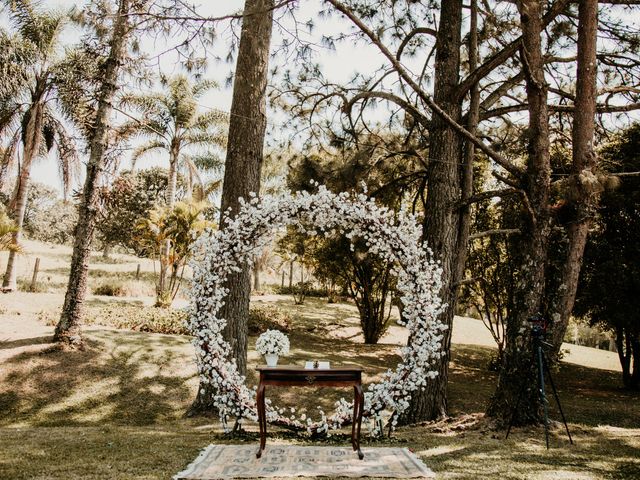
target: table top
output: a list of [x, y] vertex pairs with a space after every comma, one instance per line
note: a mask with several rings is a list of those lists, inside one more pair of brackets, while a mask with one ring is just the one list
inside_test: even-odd
[[327, 369], [319, 368], [313, 368], [309, 369], [299, 365], [279, 365], [274, 367], [270, 367], [265, 365], [256, 366], [256, 370], [268, 372], [274, 371], [281, 372], [293, 372], [297, 373], [300, 372], [305, 373], [334, 372], [338, 373], [345, 372], [363, 372], [363, 368], [358, 366], [350, 365], [345, 365], [338, 367], [332, 367]]

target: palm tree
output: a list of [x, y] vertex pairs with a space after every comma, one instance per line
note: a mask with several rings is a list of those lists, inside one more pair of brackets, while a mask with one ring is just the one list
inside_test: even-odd
[[[215, 147], [224, 147], [226, 143], [225, 114], [215, 110], [200, 112], [198, 108], [198, 100], [215, 85], [212, 81], [204, 80], [192, 84], [185, 76], [180, 75], [172, 77], [161, 77], [161, 83], [165, 91], [123, 96], [122, 107], [132, 109], [142, 120], [133, 118], [122, 125], [119, 132], [121, 138], [126, 139], [141, 135], [147, 139], [133, 151], [132, 158], [133, 168], [137, 159], [155, 152], [164, 152], [168, 154], [169, 166], [169, 182], [167, 192], [166, 205], [170, 210], [175, 205], [178, 170], [182, 169], [187, 179], [187, 198], [192, 196], [194, 183], [199, 183], [202, 192], [206, 189], [199, 173], [204, 170], [213, 171], [222, 169], [223, 162], [215, 152]], [[169, 307], [171, 296], [169, 290], [167, 274], [168, 261], [161, 261], [157, 289], [157, 306]], [[168, 240], [159, 256], [168, 256], [172, 249]]]
[[30, 174], [33, 163], [52, 151], [56, 151], [66, 195], [66, 190], [79, 164], [75, 143], [66, 126], [56, 94], [56, 70], [64, 60], [60, 40], [60, 36], [69, 18], [68, 13], [41, 10], [38, 4], [25, 0], [5, 1], [14, 33], [0, 32], [0, 139], [6, 140], [6, 147], [1, 158], [0, 183], [13, 164], [18, 163], [16, 183], [10, 207], [16, 227], [12, 240], [14, 246], [10, 251], [3, 283], [3, 290], [16, 290], [15, 256], [21, 237]]
[[223, 162], [215, 151], [215, 147], [225, 148], [226, 142], [226, 114], [215, 110], [200, 112], [198, 106], [198, 101], [206, 92], [215, 87], [215, 83], [208, 80], [200, 81], [192, 84], [185, 76], [180, 75], [172, 77], [160, 77], [164, 91], [139, 94], [130, 94], [122, 97], [122, 107], [131, 109], [143, 120], [131, 119], [120, 128], [120, 135], [124, 138], [139, 136], [145, 137], [146, 141], [137, 147], [132, 154], [133, 167], [139, 158], [154, 153], [163, 152], [168, 154], [169, 168], [169, 182], [166, 201], [167, 206], [171, 207], [175, 204], [178, 172], [182, 170], [187, 180], [187, 196], [191, 196], [194, 183], [203, 184], [199, 172], [221, 170]]

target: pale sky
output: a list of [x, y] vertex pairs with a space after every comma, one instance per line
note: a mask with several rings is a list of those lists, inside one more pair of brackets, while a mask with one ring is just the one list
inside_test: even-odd
[[[316, 59], [321, 65], [324, 77], [334, 82], [343, 83], [350, 79], [356, 72], [371, 72], [379, 67], [383, 62], [383, 58], [376, 48], [361, 42], [356, 45], [346, 42], [337, 45], [337, 50], [332, 50], [318, 45]], [[319, 43], [318, 39], [324, 34], [329, 35], [351, 30], [351, 24], [336, 13], [325, 19], [318, 18], [317, 12], [323, 8], [323, 0], [300, 0], [296, 15], [299, 20], [314, 19], [315, 27], [312, 38], [303, 32], [307, 40]], [[211, 61], [206, 76], [215, 80], [221, 85], [220, 89], [210, 92], [200, 103], [204, 109], [213, 108], [229, 112], [231, 100], [231, 88], [225, 87], [225, 80], [234, 69], [234, 64]], [[61, 189], [55, 159], [45, 159], [33, 168], [32, 179]], [[212, 0], [203, 2], [202, 14], [215, 17], [237, 12], [244, 4], [244, 0]], [[226, 24], [219, 26], [220, 40], [208, 50], [211, 57], [225, 57], [229, 32]], [[169, 54], [160, 60], [160, 68], [166, 73], [178, 73], [179, 69], [175, 62], [175, 55]], [[167, 45], [155, 44], [148, 39], [142, 42], [143, 49], [151, 56], [167, 49]], [[84, 3], [71, 0], [46, 0], [45, 4], [53, 8], [60, 7], [66, 8]], [[160, 157], [139, 163], [140, 168], [154, 164], [165, 165], [166, 159]], [[282, 29], [275, 27], [272, 44], [274, 48], [282, 42]], [[279, 132], [278, 121], [270, 111], [270, 126], [269, 130]], [[78, 35], [72, 31], [68, 36], [69, 43], [77, 42]], [[283, 59], [276, 59], [271, 62], [278, 62], [281, 69], [288, 67]], [[636, 10], [630, 16], [640, 18], [640, 11]], [[380, 109], [376, 115], [384, 116], [384, 109]], [[402, 59], [409, 62], [406, 66], [411, 69], [411, 60]], [[284, 19], [286, 29], [291, 27]]]

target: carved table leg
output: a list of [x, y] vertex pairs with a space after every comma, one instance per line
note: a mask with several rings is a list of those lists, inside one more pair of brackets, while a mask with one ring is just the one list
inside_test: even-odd
[[258, 420], [260, 431], [260, 444], [258, 452], [256, 454], [256, 458], [260, 458], [265, 447], [266, 443], [266, 434], [267, 424], [266, 419], [265, 396], [265, 386], [261, 383], [257, 391], [256, 400], [257, 408]]
[[359, 459], [362, 460], [364, 455], [360, 447], [360, 439], [361, 425], [364, 406], [364, 393], [361, 385], [356, 385], [354, 388], [355, 392], [354, 405], [354, 415], [352, 429], [352, 439], [354, 443], [354, 450], [357, 450]]

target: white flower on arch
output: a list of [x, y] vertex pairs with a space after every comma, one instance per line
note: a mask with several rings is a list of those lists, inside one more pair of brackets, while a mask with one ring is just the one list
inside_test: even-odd
[[[438, 373], [431, 368], [438, 357], [445, 327], [438, 319], [444, 307], [439, 297], [441, 269], [421, 240], [420, 230], [413, 216], [405, 212], [396, 213], [377, 204], [364, 194], [334, 193], [319, 185], [316, 193], [303, 192], [258, 198], [253, 196], [249, 202], [241, 202], [241, 207], [235, 218], [227, 219], [224, 230], [215, 231], [209, 230], [202, 234], [193, 246], [194, 257], [191, 263], [194, 272], [189, 311], [189, 325], [193, 335], [201, 381], [213, 385], [215, 393], [213, 400], [225, 429], [229, 417], [257, 419], [255, 393], [245, 385], [245, 377], [239, 374], [234, 360], [229, 359], [230, 347], [221, 335], [227, 320], [217, 317], [228, 291], [224, 286], [228, 274], [237, 271], [267, 245], [276, 230], [292, 225], [309, 232], [340, 232], [352, 241], [357, 238], [365, 240], [370, 253], [394, 264], [394, 272], [398, 277], [397, 287], [403, 303], [403, 318], [410, 333], [411, 342], [401, 350], [402, 360], [394, 370], [388, 370], [379, 383], [371, 384], [365, 394], [364, 416], [373, 422], [373, 434], [381, 434], [381, 414], [386, 411], [393, 413], [391, 421], [393, 427], [399, 415], [408, 408], [411, 394], [426, 385], [426, 378], [434, 378]], [[336, 410], [329, 417], [318, 407], [321, 419], [314, 421], [284, 414], [284, 410], [267, 403], [267, 421], [310, 432], [324, 432], [342, 427], [352, 421], [353, 405], [342, 398], [336, 405]]]

